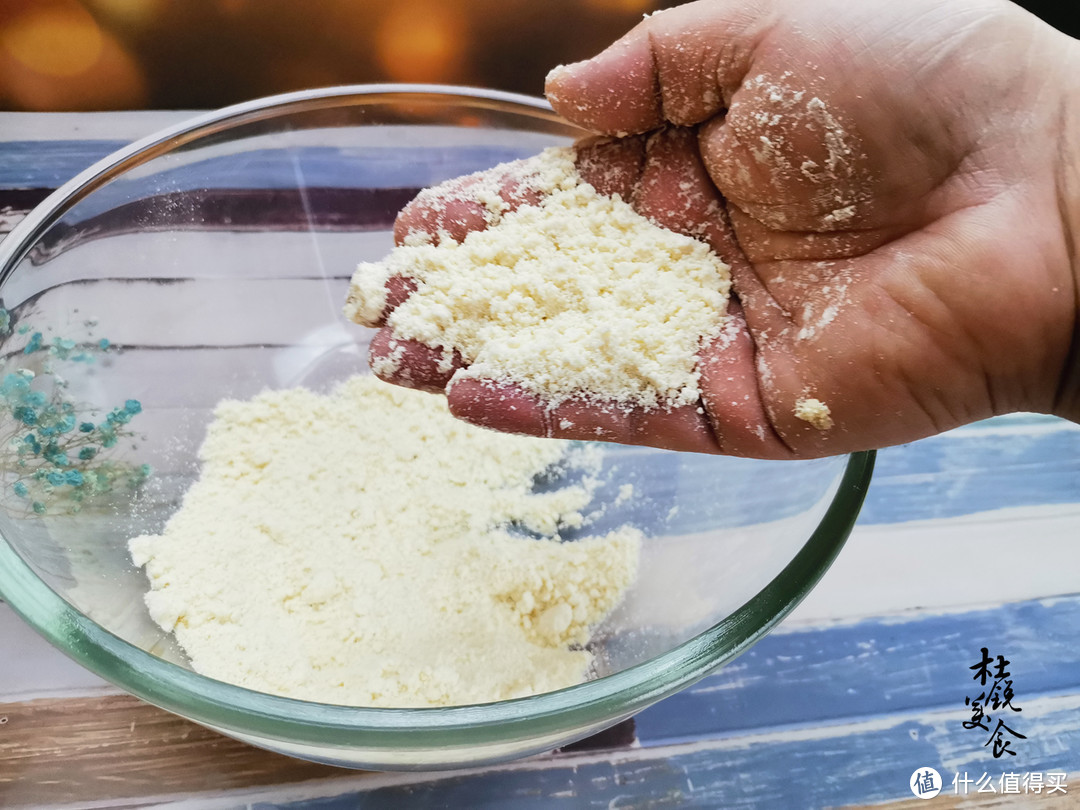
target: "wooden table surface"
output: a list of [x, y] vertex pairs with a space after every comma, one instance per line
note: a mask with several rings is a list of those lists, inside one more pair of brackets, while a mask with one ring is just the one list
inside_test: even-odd
[[[129, 697], [71, 662], [39, 638], [0, 602], [0, 808], [153, 807], [246, 808], [660, 808], [977, 807], [1080, 807], [1080, 427], [1045, 417], [1015, 414], [882, 452], [860, 522], [839, 559], [810, 597], [772, 634], [726, 668], [604, 734], [566, 750], [504, 765], [456, 772], [381, 774], [349, 771], [293, 760], [233, 741]], [[176, 111], [121, 114], [0, 114], [0, 235], [6, 232], [51, 189], [111, 150], [187, 115]], [[1009, 714], [1014, 754], [995, 758], [984, 731], [963, 727], [971, 719], [972, 671], [984, 648], [1009, 660], [1016, 712]], [[939, 771], [945, 787], [935, 799], [917, 799], [909, 786], [915, 770]]]

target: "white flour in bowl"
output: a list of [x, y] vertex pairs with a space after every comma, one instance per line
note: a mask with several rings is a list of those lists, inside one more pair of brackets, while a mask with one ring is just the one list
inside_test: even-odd
[[[593, 628], [617, 605], [636, 573], [641, 533], [631, 528], [571, 542], [558, 541], [559, 527], [580, 527], [596, 486], [596, 457], [568, 443], [499, 434], [463, 424], [449, 415], [444, 398], [386, 385], [371, 377], [355, 377], [327, 396], [300, 389], [263, 393], [250, 401], [221, 402], [201, 451], [202, 473], [162, 533], [130, 540], [132, 559], [145, 568], [152, 587], [145, 599], [154, 621], [175, 635], [198, 673], [260, 691], [333, 704], [392, 707], [425, 707], [487, 702], [554, 690], [586, 679], [592, 656], [583, 648]], [[538, 492], [536, 478], [558, 467], [576, 469], [578, 482]]]

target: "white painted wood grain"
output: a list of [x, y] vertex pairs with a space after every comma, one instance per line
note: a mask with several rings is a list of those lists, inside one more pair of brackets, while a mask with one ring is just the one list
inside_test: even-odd
[[194, 111], [174, 110], [152, 110], [148, 111], [61, 113], [10, 112], [0, 113], [0, 140], [9, 141], [118, 140], [133, 140], [200, 114]]
[[995, 510], [957, 517], [886, 525], [856, 526], [844, 549], [814, 591], [785, 621], [784, 626], [816, 624], [834, 620], [852, 620], [914, 610], [941, 611], [1070, 594], [1080, 592], [1080, 503]]

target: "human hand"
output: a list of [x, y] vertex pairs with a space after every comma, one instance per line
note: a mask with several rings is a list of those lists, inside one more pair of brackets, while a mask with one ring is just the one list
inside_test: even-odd
[[[1079, 60], [1077, 44], [1006, 2], [921, 0], [901, 6], [871, 3], [722, 0], [694, 3], [653, 16], [594, 60], [553, 71], [546, 90], [555, 109], [575, 123], [620, 139], [590, 142], [577, 160], [584, 179], [629, 198], [638, 210], [666, 227], [703, 236], [731, 267], [740, 307], [734, 307], [735, 337], [702, 348], [702, 408], [625, 412], [569, 401], [552, 410], [520, 391], [464, 379], [447, 391], [451, 411], [473, 422], [512, 431], [577, 438], [601, 438], [684, 449], [768, 457], [808, 457], [905, 442], [996, 413], [1024, 410], [1080, 415], [1080, 373], [1071, 354], [1076, 335], [1077, 271], [1072, 239], [1080, 232], [1076, 114], [1067, 97]], [[445, 227], [455, 239], [484, 224], [482, 212], [465, 188], [449, 186], [423, 196], [400, 216], [396, 233]], [[450, 375], [436, 368], [434, 351], [415, 343], [390, 381], [441, 389]], [[796, 403], [811, 396], [828, 404], [834, 425], [823, 430], [797, 418]], [[391, 336], [384, 330], [373, 343], [373, 357], [385, 356]], [[408, 282], [396, 281], [389, 305], [408, 293]], [[524, 194], [504, 185], [506, 199], [517, 202]]]

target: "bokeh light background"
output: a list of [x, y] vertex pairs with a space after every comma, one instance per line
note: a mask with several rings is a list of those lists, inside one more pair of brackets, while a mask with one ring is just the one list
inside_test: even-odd
[[553, 65], [590, 56], [634, 25], [643, 14], [675, 3], [647, 0], [0, 0], [0, 108], [14, 110], [204, 109], [285, 91], [341, 84], [376, 82], [437, 82], [489, 87], [541, 95], [544, 77]]
[[[646, 13], [678, 3], [674, 0], [0, 0], [0, 109], [30, 111], [212, 108], [279, 92], [340, 84], [376, 82], [438, 82], [488, 87], [540, 95], [544, 78], [551, 66], [591, 56], [630, 28]], [[1075, 36], [1074, 3], [1050, 0], [1027, 0], [1026, 7]]]

